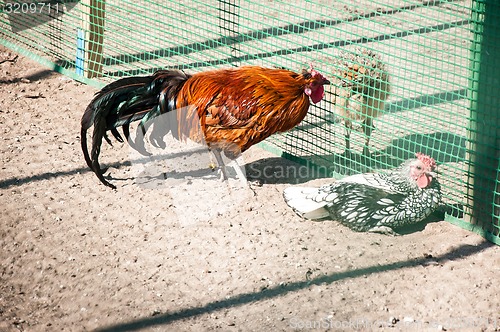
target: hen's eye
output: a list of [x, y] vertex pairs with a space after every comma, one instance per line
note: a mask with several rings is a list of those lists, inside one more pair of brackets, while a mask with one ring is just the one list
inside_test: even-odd
[[416, 166], [417, 171], [418, 170], [422, 170], [422, 167], [420, 166]]

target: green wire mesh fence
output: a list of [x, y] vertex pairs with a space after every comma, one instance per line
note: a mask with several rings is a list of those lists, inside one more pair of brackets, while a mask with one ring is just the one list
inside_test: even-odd
[[[371, 0], [349, 1], [293, 0], [283, 1], [205, 0], [139, 1], [93, 0], [71, 1], [26, 0], [0, 2], [0, 43], [74, 78], [99, 87], [122, 76], [149, 74], [160, 68], [176, 68], [191, 72], [249, 64], [286, 68], [299, 71], [311, 63], [333, 81], [324, 101], [311, 107], [309, 114], [300, 126], [288, 133], [274, 136], [266, 141], [264, 146], [288, 158], [321, 170], [329, 177], [395, 166], [418, 152], [429, 153], [438, 163], [445, 198], [447, 220], [477, 232], [495, 243], [500, 243], [500, 142], [499, 85], [500, 5], [494, 0]], [[369, 151], [365, 151], [366, 134], [370, 132]], [[350, 134], [348, 143], [345, 136], [348, 129]]]

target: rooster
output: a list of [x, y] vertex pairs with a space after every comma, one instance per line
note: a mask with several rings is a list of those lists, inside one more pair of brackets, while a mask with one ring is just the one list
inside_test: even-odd
[[394, 234], [393, 228], [416, 223], [425, 219], [437, 209], [441, 201], [440, 185], [434, 171], [436, 167], [435, 161], [427, 155], [416, 153], [416, 159], [407, 160], [400, 167], [386, 173], [370, 173], [353, 175], [320, 188], [292, 187], [284, 189], [284, 198], [287, 204], [300, 216], [307, 219], [320, 219], [329, 217], [347, 226], [353, 230], [362, 232], [367, 231]]
[[353, 121], [357, 121], [361, 122], [362, 130], [365, 136], [365, 143], [363, 149], [363, 155], [367, 156], [370, 154], [369, 149], [369, 145], [371, 134], [374, 128], [373, 119], [379, 117], [385, 106], [385, 102], [389, 95], [390, 89], [389, 76], [384, 64], [378, 55], [372, 51], [367, 49], [357, 48], [355, 53], [343, 51], [335, 61], [336, 71], [336, 76], [340, 77], [340, 81], [333, 93], [335, 99], [333, 103], [344, 120], [345, 130], [345, 150], [346, 154], [350, 154], [351, 150], [350, 140], [351, 132], [353, 128]]
[[[299, 74], [285, 69], [272, 69], [255, 66], [245, 66], [237, 68], [221, 69], [189, 75], [177, 70], [160, 70], [150, 76], [122, 78], [104, 87], [89, 104], [84, 113], [81, 122], [81, 141], [83, 153], [88, 166], [92, 169], [102, 183], [112, 188], [117, 188], [104, 179], [98, 159], [103, 138], [111, 144], [106, 131], [111, 132], [118, 141], [124, 141], [117, 128], [122, 127], [124, 135], [131, 145], [143, 154], [147, 154], [142, 141], [138, 138], [134, 144], [129, 138], [129, 126], [131, 122], [141, 120], [137, 137], [143, 137], [152, 119], [162, 114], [175, 114], [167, 118], [174, 122], [163, 126], [154, 126], [150, 136], [151, 143], [156, 146], [164, 146], [163, 137], [170, 131], [175, 138], [183, 140], [188, 138], [196, 142], [207, 144], [209, 149], [213, 152], [220, 167], [222, 179], [228, 179], [221, 153], [234, 160], [245, 150], [275, 133], [289, 130], [301, 122], [306, 115], [310, 105], [309, 99], [314, 103], [320, 102], [324, 96], [324, 85], [331, 83], [323, 75], [311, 67]], [[94, 124], [91, 153], [88, 152], [86, 132]], [[236, 170], [239, 176], [243, 177], [243, 173], [237, 164]]]

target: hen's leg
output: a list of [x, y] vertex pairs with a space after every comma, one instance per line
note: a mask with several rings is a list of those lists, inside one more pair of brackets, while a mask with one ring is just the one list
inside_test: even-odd
[[366, 137], [365, 140], [365, 145], [363, 149], [363, 155], [365, 156], [370, 156], [369, 145], [371, 134], [374, 128], [373, 125], [373, 120], [371, 117], [367, 117], [363, 123], [363, 130]]
[[368, 230], [368, 232], [377, 233], [394, 236], [399, 236], [400, 234], [396, 232], [391, 228], [388, 226], [376, 226]]
[[352, 124], [351, 120], [345, 119], [344, 123], [345, 127], [345, 154], [346, 156], [350, 155], [351, 151], [350, 144], [350, 137], [352, 129]]

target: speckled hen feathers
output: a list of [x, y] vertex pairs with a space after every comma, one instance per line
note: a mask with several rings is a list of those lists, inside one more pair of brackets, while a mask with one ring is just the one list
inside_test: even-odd
[[325, 207], [332, 219], [336, 220], [356, 231], [368, 231], [376, 227], [385, 226], [392, 228], [406, 225], [416, 223], [424, 219], [432, 213], [438, 205], [440, 200], [439, 189], [439, 184], [435, 180], [433, 188], [429, 188], [425, 190], [418, 188], [406, 192], [385, 190], [364, 184], [344, 182], [340, 182], [335, 186], [325, 186], [320, 190], [330, 192], [326, 197], [327, 203]]
[[292, 207], [297, 214], [307, 219], [319, 219], [328, 217], [341, 223], [356, 231], [370, 231], [380, 229], [391, 229], [419, 222], [423, 220], [436, 210], [441, 200], [440, 183], [434, 178], [426, 188], [421, 188], [417, 185], [415, 180], [408, 176], [410, 160], [395, 170], [385, 173], [371, 173], [354, 175], [318, 188], [291, 187], [284, 190], [284, 198], [288, 205]]

